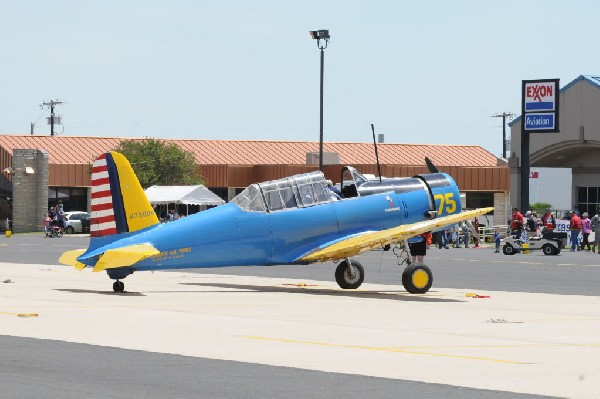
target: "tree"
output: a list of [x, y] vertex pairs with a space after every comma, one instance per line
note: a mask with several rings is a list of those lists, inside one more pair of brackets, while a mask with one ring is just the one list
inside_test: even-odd
[[183, 150], [175, 144], [160, 140], [148, 138], [143, 140], [127, 140], [121, 141], [115, 150], [127, 157], [139, 180], [142, 187], [147, 188], [153, 185], [195, 185], [204, 183], [199, 167], [195, 162], [194, 155], [190, 152]]

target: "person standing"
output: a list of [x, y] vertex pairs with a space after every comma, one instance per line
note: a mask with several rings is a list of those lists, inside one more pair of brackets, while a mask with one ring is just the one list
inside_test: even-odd
[[524, 223], [524, 219], [518, 208], [513, 208], [511, 223], [511, 234], [514, 236], [520, 236], [523, 228]]
[[464, 239], [465, 248], [469, 248], [470, 236], [469, 227], [466, 222], [463, 221], [461, 225], [461, 229], [463, 233]]
[[498, 229], [496, 229], [494, 234], [493, 239], [495, 243], [495, 253], [496, 253], [500, 252], [500, 248], [501, 242], [500, 234]]
[[432, 237], [431, 233], [425, 233], [412, 237], [407, 240], [408, 242], [410, 254], [412, 259], [412, 263], [418, 263], [423, 264], [424, 258], [426, 254], [426, 250], [430, 247], [432, 241]]
[[591, 222], [591, 228], [594, 233], [594, 239], [592, 243], [592, 251], [596, 253], [596, 249], [598, 246], [598, 252], [600, 255], [600, 215], [597, 214], [592, 217]]
[[[582, 213], [581, 229], [581, 233], [583, 237], [582, 241], [581, 250], [585, 250], [584, 249], [588, 252], [592, 249], [591, 248], [589, 241], [589, 236], [592, 230], [591, 229], [591, 221], [588, 216], [589, 216], [587, 212]], [[587, 245], [587, 249], [585, 249], [586, 247]]]
[[556, 221], [554, 216], [551, 211], [551, 208], [546, 208], [546, 212], [545, 213], [542, 217], [542, 224], [546, 231], [553, 231], [556, 227]]
[[437, 232], [437, 240], [438, 248], [441, 249], [443, 248], [448, 249], [448, 234], [447, 230], [442, 230]]
[[474, 230], [473, 235], [473, 240], [476, 248], [479, 247], [479, 222], [477, 217], [475, 217], [473, 223]]
[[50, 230], [49, 230], [51, 219], [47, 212], [43, 214], [42, 221], [42, 225], [44, 229], [45, 234], [45, 238], [47, 238], [49, 236]]
[[580, 249], [578, 243], [578, 238], [581, 228], [582, 223], [581, 218], [577, 215], [575, 211], [570, 211], [570, 221], [569, 228], [570, 232], [571, 250], [573, 252]]
[[455, 248], [459, 248], [460, 246], [460, 228], [459, 224], [455, 224], [452, 228], [452, 232], [451, 236], [452, 236], [453, 247]]

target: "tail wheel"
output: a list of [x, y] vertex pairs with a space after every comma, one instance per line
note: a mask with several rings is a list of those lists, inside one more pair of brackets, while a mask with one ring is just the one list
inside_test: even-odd
[[431, 270], [426, 265], [420, 264], [411, 264], [405, 268], [402, 274], [402, 284], [407, 291], [412, 294], [422, 294], [427, 292], [431, 288], [433, 281], [433, 276]]
[[555, 255], [556, 250], [552, 245], [548, 244], [544, 244], [542, 248], [542, 253], [543, 251], [544, 255]]
[[516, 251], [512, 245], [508, 244], [507, 244], [503, 246], [503, 253], [506, 255], [512, 255], [516, 254]]
[[118, 280], [113, 283], [113, 291], [116, 293], [124, 292], [124, 283], [121, 281]]
[[364, 280], [364, 268], [358, 261], [354, 260], [345, 260], [338, 265], [335, 272], [335, 278], [340, 288], [345, 289], [356, 289], [361, 285]]

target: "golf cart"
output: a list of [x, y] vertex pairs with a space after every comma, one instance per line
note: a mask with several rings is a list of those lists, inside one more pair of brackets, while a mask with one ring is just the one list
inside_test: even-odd
[[510, 235], [503, 239], [503, 245], [502, 250], [505, 255], [513, 255], [520, 252], [541, 250], [546, 255], [558, 255], [565, 246], [567, 241], [567, 233], [561, 232], [552, 232], [544, 231], [541, 236], [526, 237], [527, 231], [520, 235]]

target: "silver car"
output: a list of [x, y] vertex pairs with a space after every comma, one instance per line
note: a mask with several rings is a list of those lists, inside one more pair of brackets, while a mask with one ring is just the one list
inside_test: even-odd
[[64, 212], [64, 230], [66, 234], [80, 233], [83, 231], [82, 227], [81, 218], [90, 218], [90, 213], [82, 211], [74, 211], [70, 212]]

